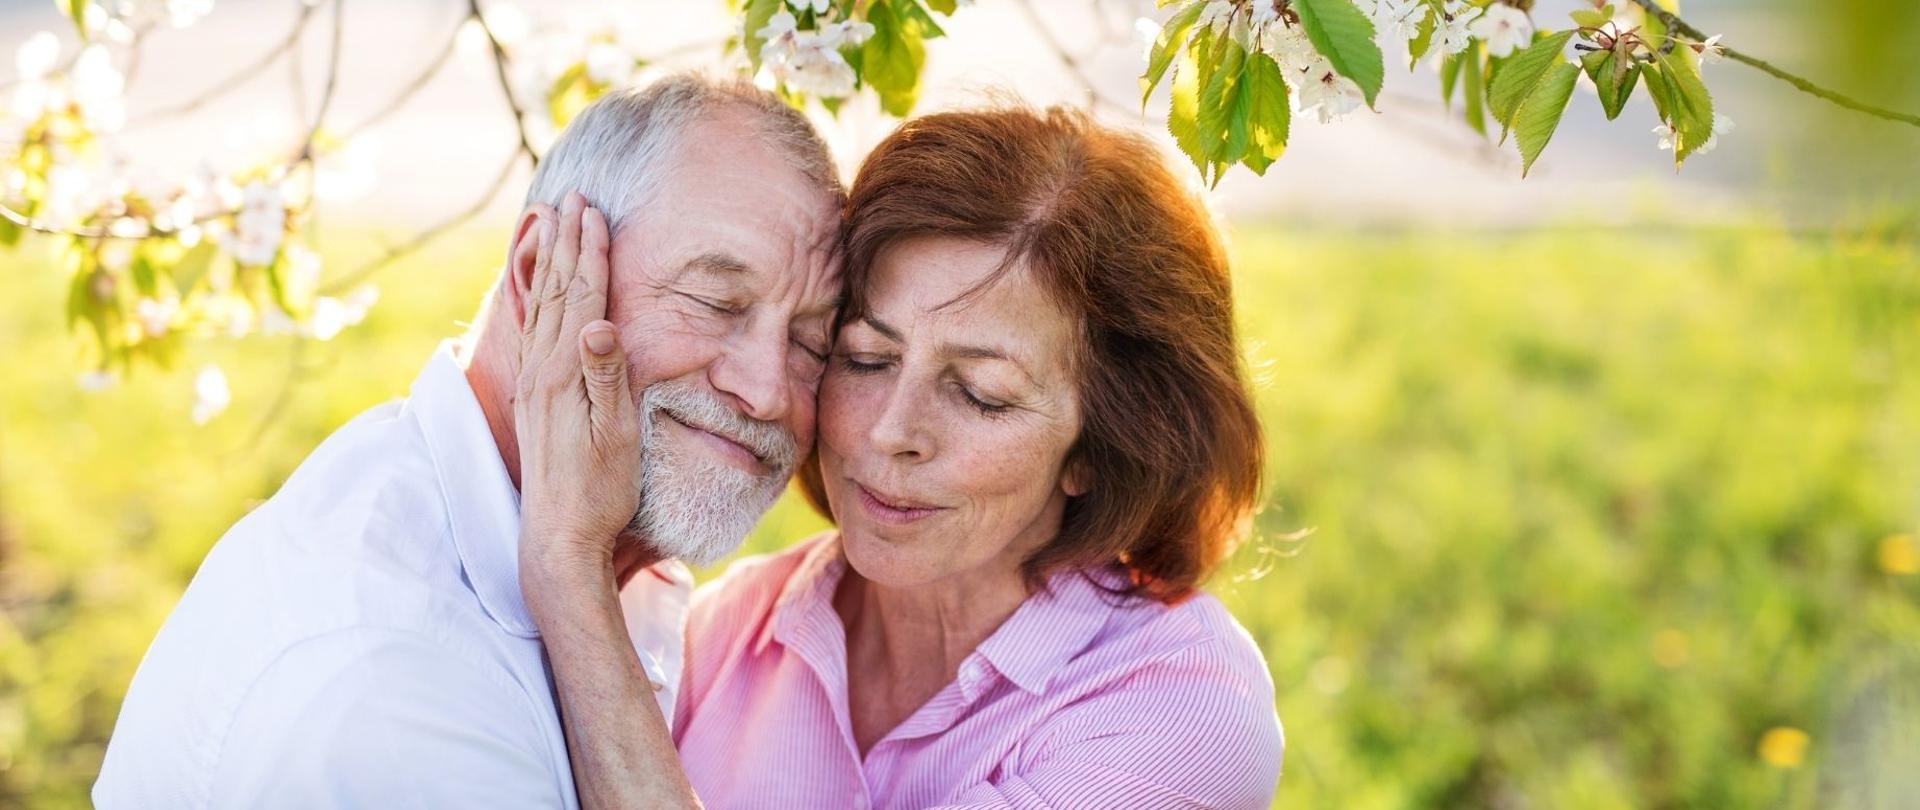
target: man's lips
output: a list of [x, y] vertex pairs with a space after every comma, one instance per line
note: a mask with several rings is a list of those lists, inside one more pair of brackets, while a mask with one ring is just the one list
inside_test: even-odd
[[679, 418], [663, 408], [659, 413], [667, 418], [691, 431], [716, 441], [724, 452], [744, 456], [743, 460], [763, 469], [771, 468], [764, 457], [745, 444], [722, 433], [692, 424]]
[[923, 503], [913, 500], [875, 491], [857, 482], [852, 482], [858, 490], [863, 509], [868, 515], [877, 521], [896, 525], [910, 523], [941, 512], [947, 508]]

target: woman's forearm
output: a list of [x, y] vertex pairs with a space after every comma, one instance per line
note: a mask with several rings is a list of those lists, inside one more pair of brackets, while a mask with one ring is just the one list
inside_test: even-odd
[[541, 631], [552, 671], [580, 803], [583, 808], [700, 807], [699, 802], [686, 778], [652, 686], [630, 642], [610, 565], [587, 567], [573, 562], [524, 565], [522, 574], [530, 612]]

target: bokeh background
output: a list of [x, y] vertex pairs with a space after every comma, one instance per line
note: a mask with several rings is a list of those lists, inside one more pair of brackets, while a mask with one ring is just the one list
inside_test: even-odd
[[[1920, 131], [1843, 112], [1730, 62], [1706, 76], [1737, 129], [1679, 174], [1656, 145], [1644, 96], [1612, 123], [1582, 94], [1532, 177], [1520, 181], [1517, 160], [1447, 117], [1430, 69], [1390, 74], [1380, 109], [1325, 126], [1297, 120], [1289, 153], [1262, 179], [1238, 170], [1210, 195], [1232, 244], [1241, 330], [1269, 442], [1268, 499], [1254, 539], [1211, 584], [1266, 651], [1289, 744], [1276, 808], [1920, 808], [1920, 195]], [[381, 298], [363, 322], [324, 342], [287, 336], [197, 341], [176, 369], [143, 368], [103, 391], [80, 386], [85, 342], [65, 324], [66, 279], [48, 241], [29, 236], [0, 263], [0, 807], [83, 807], [119, 704], [143, 651], [213, 541], [279, 485], [321, 438], [366, 407], [402, 394], [439, 339], [458, 333], [497, 271], [525, 173], [489, 202], [482, 193], [515, 142], [483, 44], [468, 39], [417, 96], [325, 165], [335, 179], [310, 228], [327, 272], [345, 274], [457, 210], [481, 203], [480, 214], [374, 276]], [[283, 147], [324, 68], [323, 36], [210, 104], [150, 120], [273, 47], [297, 14], [298, 0], [220, 0], [197, 26], [155, 36], [128, 97], [130, 125], [112, 144], [137, 171], [169, 176]], [[1146, 2], [979, 0], [929, 45], [923, 111], [1012, 92], [1039, 104], [1136, 97]], [[1907, 0], [1686, 0], [1685, 17], [1730, 43], [1860, 98], [1920, 110], [1920, 8]], [[467, 10], [454, 0], [348, 3], [337, 111], [348, 122], [374, 114], [434, 55]], [[661, 68], [737, 65], [720, 50], [733, 22], [722, 0], [630, 0], [606, 4], [520, 3], [527, 31], [584, 17], [623, 19]], [[868, 98], [818, 120], [850, 175], [862, 152], [894, 124]], [[71, 24], [46, 0], [0, 0], [0, 54], [47, 29], [72, 46]], [[778, 549], [823, 524], [793, 497], [768, 516], [741, 553]], [[196, 372], [207, 363], [225, 369], [233, 403], [204, 426], [191, 420]], [[1159, 132], [1157, 100], [1143, 114], [1102, 107], [1103, 119]], [[1556, 0], [1538, 0], [1535, 18], [1555, 25]]]

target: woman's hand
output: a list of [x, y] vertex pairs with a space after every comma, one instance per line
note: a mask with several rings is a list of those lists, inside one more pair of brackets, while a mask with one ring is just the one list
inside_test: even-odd
[[635, 513], [640, 497], [640, 439], [636, 407], [629, 388], [626, 359], [613, 326], [605, 320], [609, 271], [609, 237], [606, 219], [575, 192], [562, 203], [558, 223], [542, 222], [537, 260], [527, 294], [515, 412], [521, 479], [521, 567], [523, 592], [546, 580], [612, 579], [612, 557], [616, 540]]

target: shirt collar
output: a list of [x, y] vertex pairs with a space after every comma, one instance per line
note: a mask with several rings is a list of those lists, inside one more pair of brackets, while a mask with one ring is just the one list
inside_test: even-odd
[[[997, 672], [1023, 690], [1036, 695], [1044, 693], [1056, 672], [1090, 645], [1110, 617], [1120, 597], [1108, 592], [1124, 584], [1124, 575], [1111, 569], [1058, 571], [1047, 580], [1045, 587], [1029, 596], [1016, 611], [969, 656], [982, 658]], [[800, 627], [809, 622], [841, 621], [832, 604], [833, 594], [847, 566], [836, 532], [809, 549], [776, 598], [772, 620], [766, 623], [754, 644], [756, 655], [775, 639], [788, 646], [795, 642]], [[978, 678], [963, 664], [960, 679]], [[979, 685], [962, 684], [971, 694]]]
[[488, 423], [456, 354], [460, 344], [450, 340], [441, 344], [413, 384], [405, 409], [413, 416], [426, 441], [446, 507], [446, 515], [456, 549], [469, 582], [487, 614], [507, 632], [532, 639], [539, 636], [522, 596], [518, 572], [519, 494], [509, 476]]

